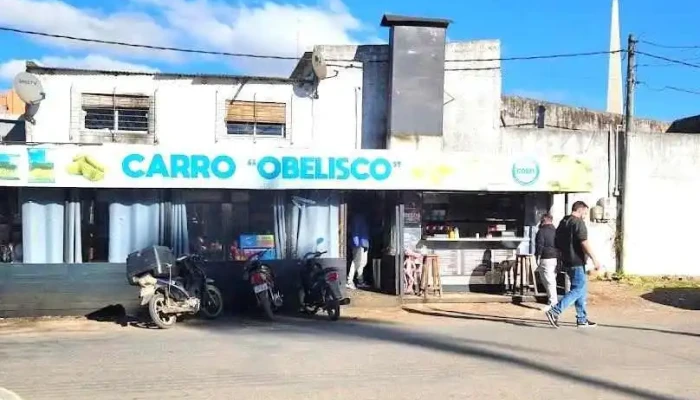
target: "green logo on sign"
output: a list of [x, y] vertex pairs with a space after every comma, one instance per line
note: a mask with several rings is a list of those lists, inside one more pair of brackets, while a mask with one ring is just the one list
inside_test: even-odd
[[528, 186], [536, 183], [539, 177], [540, 173], [540, 168], [538, 163], [533, 159], [523, 159], [513, 163], [512, 168], [512, 176], [515, 181], [519, 184], [523, 186]]

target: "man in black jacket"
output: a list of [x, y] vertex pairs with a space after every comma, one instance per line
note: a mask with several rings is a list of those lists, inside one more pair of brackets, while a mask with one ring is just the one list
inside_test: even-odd
[[541, 219], [540, 227], [536, 235], [536, 250], [535, 254], [537, 258], [538, 266], [537, 270], [546, 288], [548, 299], [548, 309], [555, 305], [558, 300], [556, 278], [556, 271], [558, 260], [558, 250], [555, 244], [555, 238], [556, 230], [553, 224], [553, 217], [549, 214], [545, 214]]
[[595, 327], [597, 325], [588, 319], [586, 307], [587, 291], [586, 258], [590, 257], [596, 270], [600, 270], [600, 265], [591, 248], [584, 219], [588, 212], [588, 207], [583, 201], [578, 201], [573, 204], [571, 215], [565, 217], [560, 223], [556, 230], [555, 242], [560, 255], [563, 267], [571, 281], [571, 289], [559, 302], [546, 312], [546, 316], [553, 327], [558, 327], [558, 318], [563, 311], [573, 304], [576, 309], [577, 328]]

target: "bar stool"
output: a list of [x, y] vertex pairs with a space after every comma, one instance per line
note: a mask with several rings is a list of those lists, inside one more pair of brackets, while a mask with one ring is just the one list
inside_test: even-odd
[[[427, 255], [424, 260], [421, 277], [421, 289], [423, 293], [423, 296], [427, 298], [427, 293], [429, 288], [433, 291], [433, 295], [437, 295], [442, 298], [442, 289], [440, 276], [439, 259], [437, 255]], [[432, 285], [429, 285], [429, 281], [432, 281]]]
[[[526, 283], [528, 286], [532, 285], [536, 296], [540, 295], [537, 285], [535, 272], [537, 267], [536, 259], [534, 255], [528, 254], [519, 254], [516, 258], [516, 265], [514, 271], [514, 286], [518, 286], [518, 276], [520, 279], [520, 295], [525, 296], [525, 289]], [[527, 282], [526, 281], [525, 275], [528, 275]], [[515, 295], [518, 290], [514, 290]]]

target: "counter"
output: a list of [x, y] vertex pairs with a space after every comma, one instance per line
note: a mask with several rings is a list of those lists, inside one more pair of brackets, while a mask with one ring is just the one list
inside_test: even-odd
[[439, 257], [440, 273], [443, 286], [457, 286], [452, 290], [467, 291], [478, 291], [477, 287], [484, 285], [502, 285], [502, 278], [493, 274], [493, 264], [515, 258], [516, 251], [522, 242], [528, 241], [530, 239], [519, 237], [501, 237], [497, 238], [428, 238], [420, 240], [419, 247], [425, 246]]

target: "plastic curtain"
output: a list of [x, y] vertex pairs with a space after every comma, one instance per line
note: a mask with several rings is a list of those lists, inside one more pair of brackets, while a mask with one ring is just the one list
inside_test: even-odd
[[287, 257], [287, 237], [285, 196], [284, 193], [276, 193], [275, 195], [273, 208], [275, 224], [274, 229], [276, 254], [278, 259], [283, 259]]
[[170, 205], [170, 242], [173, 253], [177, 256], [189, 253], [189, 238], [187, 222], [187, 208], [181, 191], [177, 190], [173, 192], [172, 202]]
[[128, 255], [133, 252], [150, 246], [164, 244], [164, 220], [162, 211], [166, 204], [162, 202], [160, 190], [127, 190], [125, 191], [115, 191], [113, 199], [109, 206], [109, 253], [108, 258], [110, 263], [124, 263]]
[[82, 243], [81, 220], [81, 204], [78, 189], [71, 189], [68, 195], [68, 198], [65, 203], [65, 217], [64, 228], [65, 232], [64, 239], [64, 261], [67, 263], [82, 263]]
[[[292, 205], [292, 238], [295, 242], [293, 247], [296, 251], [295, 257], [301, 257], [311, 251], [329, 251], [324, 257], [339, 258], [339, 195], [332, 193], [322, 192], [302, 193], [300, 197], [310, 200], [315, 204], [303, 205]], [[323, 239], [322, 244], [317, 244], [318, 239]]]
[[64, 263], [64, 241], [64, 209], [65, 193], [64, 189], [32, 188], [20, 188], [20, 197], [22, 220], [22, 250], [24, 263]]

